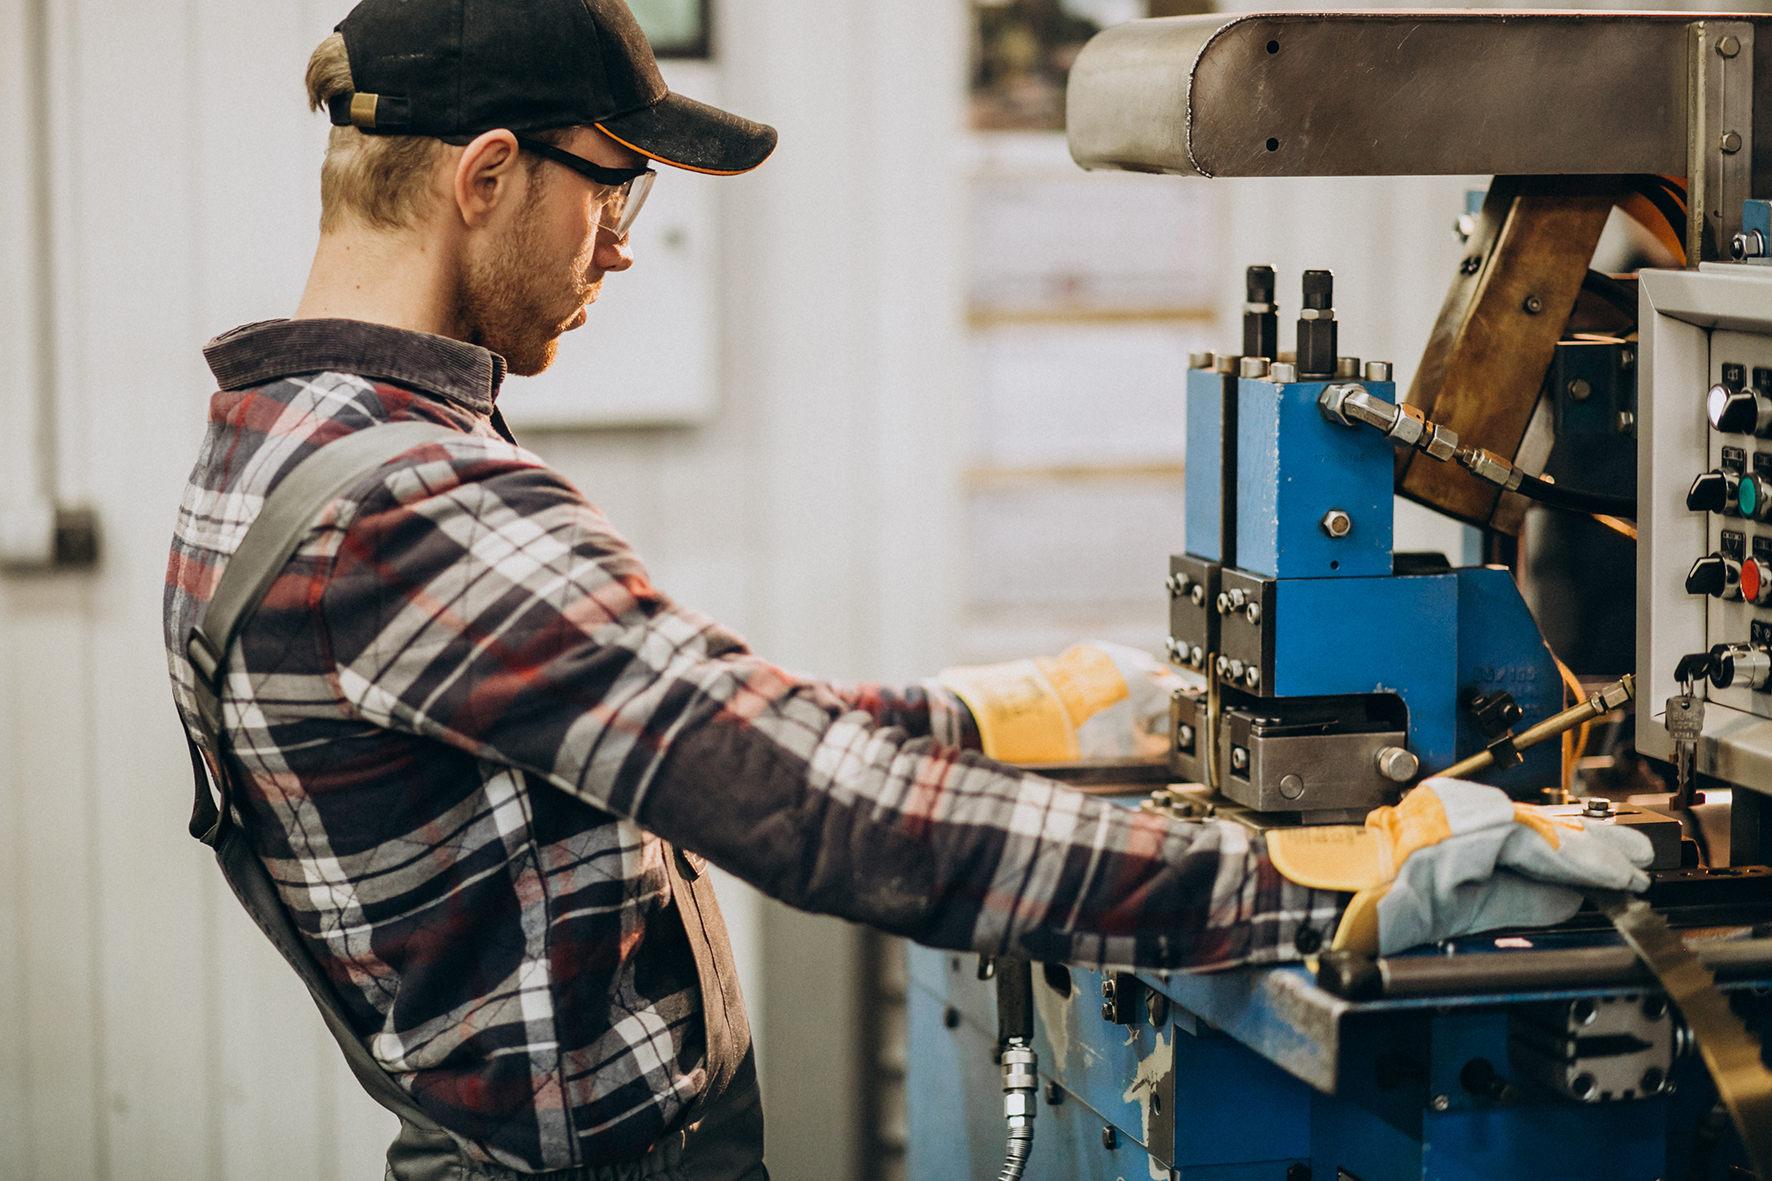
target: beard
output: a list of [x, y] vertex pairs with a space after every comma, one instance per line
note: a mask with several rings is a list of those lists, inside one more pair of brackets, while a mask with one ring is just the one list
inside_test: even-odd
[[541, 242], [538, 189], [533, 186], [509, 233], [486, 255], [468, 261], [460, 285], [458, 337], [502, 355], [509, 373], [529, 377], [545, 371], [555, 359], [559, 335], [573, 326], [581, 311], [596, 298], [602, 279], [587, 280], [590, 269], [588, 258], [549, 260]]

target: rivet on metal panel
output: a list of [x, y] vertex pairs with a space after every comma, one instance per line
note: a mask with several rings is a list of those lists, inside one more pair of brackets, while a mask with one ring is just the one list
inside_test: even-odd
[[1536, 315], [1542, 312], [1544, 306], [1541, 298], [1535, 294], [1527, 296], [1522, 305], [1524, 311], [1530, 315]]

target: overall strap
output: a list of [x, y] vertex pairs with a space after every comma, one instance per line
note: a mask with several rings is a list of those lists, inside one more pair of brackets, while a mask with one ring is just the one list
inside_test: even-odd
[[186, 648], [195, 672], [198, 725], [214, 754], [218, 800], [212, 798], [208, 768], [195, 738], [187, 731], [196, 792], [190, 833], [214, 847], [220, 867], [244, 909], [303, 980], [359, 1083], [377, 1102], [401, 1118], [403, 1131], [388, 1155], [390, 1165], [404, 1181], [452, 1181], [467, 1174], [458, 1146], [444, 1129], [423, 1112], [370, 1053], [348, 1023], [331, 984], [296, 930], [263, 864], [230, 820], [232, 794], [220, 700], [228, 649], [322, 511], [340, 495], [381, 466], [418, 445], [460, 437], [461, 432], [433, 423], [409, 422], [370, 427], [325, 445], [307, 457], [275, 487], [224, 571], [204, 615], [189, 637]]
[[[206, 609], [187, 639], [186, 652], [194, 670], [197, 713], [220, 768], [224, 729], [220, 701], [229, 647], [325, 507], [368, 474], [417, 445], [461, 437], [461, 431], [428, 422], [403, 422], [370, 427], [324, 445], [304, 459], [273, 490], [226, 567]], [[219, 805], [212, 799], [206, 777], [198, 774], [190, 834], [215, 847], [229, 818], [229, 786], [221, 776]], [[201, 768], [201, 755], [193, 748], [194, 771]]]

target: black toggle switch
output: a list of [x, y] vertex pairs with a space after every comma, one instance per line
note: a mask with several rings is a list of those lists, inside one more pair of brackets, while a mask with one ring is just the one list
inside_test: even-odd
[[1735, 473], [1719, 469], [1701, 473], [1694, 481], [1687, 495], [1686, 506], [1690, 511], [1720, 513], [1733, 516], [1738, 514], [1737, 493], [1740, 477]]
[[1721, 384], [1711, 387], [1707, 396], [1707, 415], [1713, 428], [1724, 433], [1764, 434], [1772, 425], [1772, 401], [1750, 389], [1734, 389]]
[[1740, 598], [1740, 564], [1720, 554], [1711, 554], [1696, 561], [1686, 577], [1685, 588], [1688, 594], [1704, 594], [1720, 598]]

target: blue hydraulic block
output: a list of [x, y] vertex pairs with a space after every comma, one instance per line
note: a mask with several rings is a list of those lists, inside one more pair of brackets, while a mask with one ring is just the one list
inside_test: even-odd
[[[1500, 566], [1457, 570], [1457, 683], [1459, 695], [1507, 690], [1522, 709], [1523, 719], [1516, 732], [1551, 717], [1563, 708], [1563, 685], [1558, 668], [1509, 572]], [[1540, 787], [1560, 780], [1561, 744], [1553, 739], [1521, 752], [1523, 761], [1510, 769], [1493, 768], [1474, 777], [1500, 787]], [[1457, 710], [1457, 759], [1463, 759], [1484, 750], [1486, 743], [1468, 710]], [[1434, 770], [1446, 765], [1423, 758], [1424, 769]]]
[[1274, 697], [1298, 697], [1391, 692], [1400, 696], [1409, 710], [1409, 746], [1425, 767], [1442, 767], [1454, 762], [1458, 694], [1455, 633], [1459, 612], [1459, 581], [1454, 574], [1403, 577], [1283, 579], [1274, 588], [1271, 690]]
[[[1238, 383], [1237, 567], [1278, 578], [1316, 578], [1390, 575], [1392, 571], [1393, 507], [1393, 449], [1390, 441], [1372, 429], [1353, 429], [1324, 420], [1316, 402], [1328, 382], [1315, 381], [1278, 384], [1262, 379], [1243, 378]], [[1346, 514], [1352, 529], [1337, 538], [1325, 526], [1325, 517], [1334, 510]], [[1395, 401], [1394, 382], [1368, 382], [1366, 388], [1387, 401]], [[1190, 529], [1194, 516], [1192, 482], [1188, 485]], [[1197, 461], [1190, 420], [1190, 464]]]
[[1185, 498], [1185, 537], [1187, 553], [1216, 562], [1226, 561], [1222, 538], [1226, 506], [1224, 502], [1224, 387], [1228, 377], [1209, 369], [1189, 369], [1186, 378], [1186, 416], [1187, 460], [1184, 476]]

